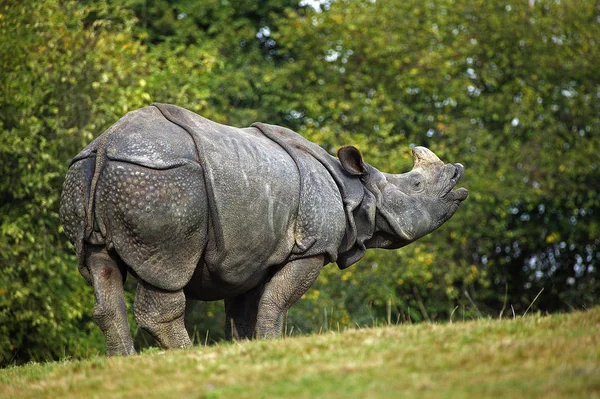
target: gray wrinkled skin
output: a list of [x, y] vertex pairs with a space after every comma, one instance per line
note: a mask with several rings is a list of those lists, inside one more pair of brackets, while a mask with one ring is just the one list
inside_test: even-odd
[[151, 333], [164, 348], [188, 347], [191, 343], [184, 326], [185, 299], [214, 300], [224, 299], [227, 319], [226, 334], [229, 338], [280, 337], [286, 311], [310, 288], [324, 265], [334, 261], [343, 269], [358, 261], [368, 248], [400, 248], [433, 231], [451, 217], [468, 194], [464, 188], [453, 190], [464, 172], [461, 164], [445, 164], [426, 147], [413, 148], [414, 167], [410, 172], [398, 175], [383, 173], [364, 162], [358, 149], [348, 146], [340, 148], [337, 159], [287, 128], [259, 123], [243, 129], [221, 125], [174, 105], [156, 104], [127, 114], [73, 158], [63, 189], [60, 210], [62, 224], [78, 255], [80, 272], [93, 287], [95, 295], [94, 318], [105, 335], [108, 355], [135, 353], [127, 319], [123, 283], [128, 271], [139, 279], [133, 314], [138, 324]]

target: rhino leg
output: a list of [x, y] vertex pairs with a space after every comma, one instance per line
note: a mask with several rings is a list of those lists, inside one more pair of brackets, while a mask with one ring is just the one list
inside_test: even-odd
[[137, 324], [151, 334], [164, 349], [183, 348], [191, 346], [191, 341], [185, 328], [184, 321], [185, 306], [186, 302], [183, 290], [175, 291], [165, 291], [148, 284], [138, 279], [137, 293], [134, 303], [134, 314]]
[[105, 336], [106, 340], [106, 350], [108, 356], [135, 354], [133, 342], [128, 321], [123, 285], [123, 277], [126, 272], [125, 268], [120, 268], [117, 262], [108, 252], [104, 246], [87, 246], [86, 251], [86, 264], [94, 288], [95, 302], [93, 317]]
[[265, 286], [260, 285], [247, 292], [235, 297], [224, 299], [226, 316], [225, 329], [225, 336], [227, 340], [236, 339], [236, 340], [245, 339], [252, 339], [255, 333], [260, 299], [263, 294]]
[[309, 258], [296, 260], [288, 263], [275, 273], [272, 278], [266, 285], [259, 304], [256, 332], [258, 338], [278, 338], [282, 336], [283, 325], [286, 313], [291, 306], [300, 299], [303, 294], [307, 292], [317, 278], [324, 264], [324, 260], [323, 256]]

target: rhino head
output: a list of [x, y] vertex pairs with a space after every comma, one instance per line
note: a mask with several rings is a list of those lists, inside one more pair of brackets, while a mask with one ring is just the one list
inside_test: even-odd
[[460, 163], [445, 164], [431, 151], [424, 147], [414, 147], [413, 152], [414, 167], [410, 172], [399, 174], [382, 173], [375, 168], [363, 162], [360, 152], [355, 147], [347, 146], [339, 149], [338, 156], [341, 164], [348, 173], [359, 176], [366, 187], [376, 198], [375, 230], [373, 236], [365, 243], [367, 248], [400, 248], [435, 230], [451, 217], [457, 210], [461, 202], [467, 198], [469, 192], [464, 188], [453, 189], [463, 175], [464, 169]]

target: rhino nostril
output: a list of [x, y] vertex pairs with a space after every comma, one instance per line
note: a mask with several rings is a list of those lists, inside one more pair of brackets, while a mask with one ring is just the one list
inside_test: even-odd
[[457, 163], [453, 165], [455, 168], [454, 173], [452, 179], [458, 181], [462, 177], [464, 168], [462, 164], [458, 163]]
[[459, 168], [457, 167], [454, 168], [454, 173], [452, 177], [453, 180], [458, 178], [460, 173]]

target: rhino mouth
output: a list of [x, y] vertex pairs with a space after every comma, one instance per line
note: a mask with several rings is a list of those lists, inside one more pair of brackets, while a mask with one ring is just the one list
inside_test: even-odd
[[453, 190], [460, 180], [464, 174], [464, 168], [462, 164], [458, 163], [452, 165], [456, 168], [455, 169], [453, 174], [450, 179], [448, 187], [443, 197], [451, 200], [460, 201], [464, 201], [468, 197], [468, 193], [467, 189], [461, 187], [455, 190]]

